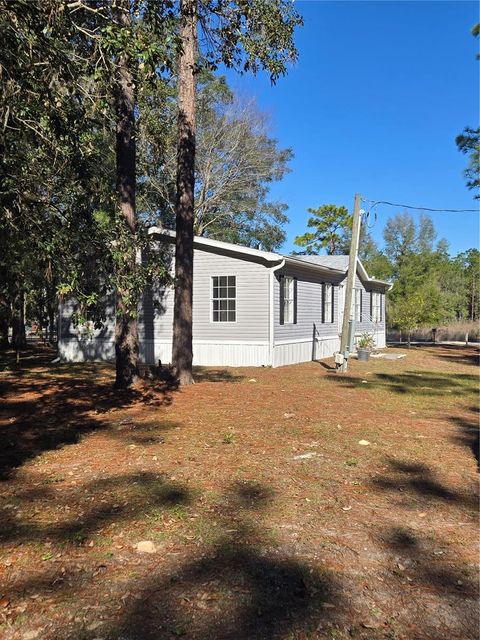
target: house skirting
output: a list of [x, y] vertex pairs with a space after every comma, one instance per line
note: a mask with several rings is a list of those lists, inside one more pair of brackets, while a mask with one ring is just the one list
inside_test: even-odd
[[[234, 367], [251, 366], [270, 366], [269, 342], [246, 342], [193, 341], [193, 365], [198, 366], [230, 366]], [[115, 355], [114, 342], [110, 339], [104, 339], [96, 337], [79, 339], [74, 337], [67, 339], [61, 339], [59, 343], [59, 355], [62, 360], [70, 362], [103, 361], [114, 361]], [[171, 363], [172, 342], [170, 341], [140, 339], [140, 361], [147, 364], [156, 364], [160, 361], [164, 364]]]
[[[219, 341], [193, 340], [193, 366], [217, 366], [246, 367], [269, 366], [269, 346], [267, 342], [225, 342]], [[156, 365], [159, 361], [166, 363], [171, 363], [172, 345], [171, 341], [149, 340], [140, 340], [140, 357], [143, 362]]]
[[58, 354], [61, 360], [68, 362], [79, 362], [106, 361], [113, 362], [115, 359], [115, 352], [114, 343], [111, 338], [89, 337], [73, 337], [69, 338], [60, 338], [58, 345]]
[[[307, 340], [277, 343], [273, 348], [273, 362], [267, 342], [245, 342], [193, 341], [193, 364], [197, 366], [217, 366], [246, 367], [269, 366], [277, 367], [331, 357], [334, 353], [340, 350], [340, 340], [338, 336], [333, 336]], [[69, 362], [114, 361], [115, 355], [114, 342], [110, 339], [93, 337], [91, 338], [77, 338], [61, 339], [59, 343], [59, 355], [62, 360]], [[140, 339], [140, 361], [147, 364], [156, 364], [160, 361], [164, 364], [171, 363], [172, 342], [168, 341]], [[385, 335], [380, 333], [375, 335], [377, 348], [385, 348]]]
[[314, 342], [311, 338], [307, 340], [276, 343], [273, 348], [273, 366], [275, 367], [322, 359], [332, 356], [340, 347], [340, 340], [338, 336], [316, 338]]

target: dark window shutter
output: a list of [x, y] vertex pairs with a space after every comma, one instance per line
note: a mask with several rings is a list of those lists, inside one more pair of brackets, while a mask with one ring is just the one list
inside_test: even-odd
[[335, 290], [336, 288], [333, 284], [331, 287], [331, 322], [334, 323], [335, 307]]
[[360, 312], [359, 321], [362, 322], [363, 320], [363, 292], [364, 291], [360, 290]]
[[370, 294], [370, 318], [373, 322], [373, 291], [371, 291]]
[[282, 274], [279, 279], [280, 289], [280, 325], [284, 325], [284, 277]]
[[325, 323], [325, 292], [326, 286], [325, 288], [325, 283], [322, 283], [321, 288], [321, 297], [322, 295], [321, 304], [321, 320], [322, 324]]
[[295, 324], [297, 324], [297, 278], [295, 277], [293, 281], [294, 285], [294, 298], [293, 303], [294, 307], [293, 322]]

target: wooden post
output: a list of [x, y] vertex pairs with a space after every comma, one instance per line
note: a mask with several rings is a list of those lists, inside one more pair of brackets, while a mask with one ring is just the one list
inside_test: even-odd
[[347, 353], [348, 339], [348, 331], [351, 312], [352, 297], [355, 280], [360, 230], [361, 223], [360, 218], [360, 194], [356, 193], [354, 203], [352, 232], [347, 279], [345, 290], [345, 298], [341, 337], [340, 351], [344, 356], [344, 360], [338, 369], [343, 372], [347, 371], [348, 363]]

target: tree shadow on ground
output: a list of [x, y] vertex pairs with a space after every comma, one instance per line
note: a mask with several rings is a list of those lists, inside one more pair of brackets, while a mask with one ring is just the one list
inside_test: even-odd
[[433, 503], [441, 501], [458, 505], [474, 511], [478, 508], [478, 496], [473, 492], [453, 490], [445, 486], [436, 476], [435, 472], [426, 465], [392, 458], [387, 458], [385, 462], [388, 468], [384, 474], [373, 477], [370, 482], [370, 486], [375, 490], [395, 492], [398, 496], [399, 500], [407, 502], [414, 497], [425, 503]]
[[[30, 361], [10, 366], [10, 372], [0, 380], [0, 397], [6, 397], [0, 408], [0, 480], [7, 480], [14, 471], [26, 461], [46, 451], [77, 443], [87, 434], [94, 431], [110, 429], [112, 425], [110, 418], [105, 415], [114, 409], [124, 409], [136, 404], [145, 404], [156, 406], [168, 405], [172, 402], [173, 390], [169, 384], [146, 384], [127, 391], [113, 389], [113, 381], [108, 368], [103, 369], [98, 365], [69, 364], [51, 365], [47, 362], [52, 353], [38, 355], [33, 351], [30, 367]], [[114, 435], [120, 436], [120, 432], [113, 431]]]
[[[256, 482], [236, 482], [226, 491], [224, 507], [216, 513], [224, 532], [222, 538], [202, 557], [187, 561], [173, 576], [154, 571], [148, 579], [136, 587], [140, 595], [127, 610], [118, 625], [107, 634], [108, 639], [123, 638], [130, 640], [158, 640], [178, 636], [198, 640], [266, 640], [289, 637], [314, 629], [332, 618], [330, 607], [336, 616], [342, 603], [341, 588], [337, 577], [328, 571], [310, 567], [301, 561], [277, 555], [262, 544], [263, 532], [257, 523], [253, 525], [248, 514], [257, 513], [267, 508], [274, 498], [274, 493], [270, 487]], [[234, 520], [235, 530], [229, 529]]]
[[477, 462], [477, 468], [480, 473], [480, 435], [479, 412], [478, 406], [470, 406], [471, 417], [452, 416], [448, 419], [457, 427], [457, 433], [452, 437], [453, 441], [470, 449]]
[[456, 364], [456, 365], [461, 364], [471, 365], [476, 367], [480, 366], [480, 347], [469, 347], [465, 346], [463, 347], [456, 345], [438, 345], [432, 347], [432, 352], [437, 358]]
[[376, 373], [368, 378], [368, 384], [363, 383], [362, 378], [340, 375], [330, 376], [326, 379], [349, 388], [378, 389], [403, 395], [424, 396], [442, 396], [449, 392], [457, 396], [469, 396], [477, 394], [478, 377], [473, 375], [443, 373], [425, 371], [421, 372], [413, 371], [406, 371], [405, 373], [397, 374]]
[[11, 348], [5, 349], [0, 349], [0, 370], [15, 369], [25, 373], [35, 366], [46, 365], [51, 363], [52, 359], [56, 358], [57, 354], [55, 350], [49, 347], [37, 345], [27, 345], [27, 347], [18, 352], [19, 358], [19, 362], [17, 362], [17, 351]]
[[[434, 593], [443, 600], [443, 608], [447, 607], [450, 619], [455, 620], [448, 630], [451, 635], [454, 627], [459, 637], [475, 639], [478, 628], [478, 609], [477, 604], [479, 591], [477, 582], [473, 578], [473, 572], [460, 561], [457, 556], [452, 557], [441, 540], [431, 535], [427, 536], [406, 526], [386, 525], [378, 535], [377, 540], [389, 553], [391, 560], [389, 581], [393, 584], [397, 583], [398, 591], [407, 590], [415, 594], [419, 585], [425, 587], [428, 593]], [[422, 630], [426, 637], [438, 637], [438, 628], [429, 630], [429, 616], [424, 616]]]
[[[82, 543], [104, 527], [113, 523], [127, 523], [136, 519], [140, 515], [147, 518], [151, 510], [167, 509], [190, 504], [194, 495], [186, 485], [170, 480], [166, 475], [142, 472], [94, 480], [78, 487], [55, 490], [49, 487], [30, 489], [14, 496], [12, 508], [2, 513], [2, 527], [0, 531], [0, 542], [4, 544], [25, 542], [32, 543], [51, 541], [59, 543]], [[55, 511], [55, 515], [45, 524], [36, 519], [24, 517], [24, 509], [30, 505], [33, 498], [42, 508], [42, 512]], [[58, 519], [58, 511], [62, 509], [63, 520]]]
[[[75, 563], [63, 567], [51, 565], [24, 580], [18, 580], [8, 586], [9, 599], [16, 600], [31, 596], [78, 600], [84, 606], [90, 602], [90, 590], [94, 593], [95, 610], [102, 608], [102, 629], [94, 632], [86, 632], [86, 622], [72, 616], [61, 623], [51, 620], [47, 636], [68, 639], [103, 637], [112, 640], [171, 640], [174, 636], [200, 640], [270, 640], [291, 637], [335, 623], [344, 605], [342, 585], [335, 574], [320, 567], [287, 557], [264, 543], [264, 533], [259, 522], [261, 512], [269, 507], [275, 495], [271, 487], [255, 482], [235, 482], [226, 491], [220, 511], [216, 515], [223, 533], [216, 543], [206, 547], [190, 546], [186, 557], [172, 570], [155, 565], [155, 556], [149, 557], [150, 567], [141, 580], [133, 578], [116, 583], [102, 581], [102, 570], [108, 576], [106, 563], [84, 570], [75, 567]], [[193, 503], [196, 492], [184, 486], [176, 486], [167, 480], [160, 482], [148, 473], [88, 483], [87, 494], [94, 493], [99, 500], [103, 492], [119, 482], [124, 489], [137, 484], [145, 498], [143, 508], [157, 504], [164, 508]], [[92, 533], [109, 521], [122, 521], [124, 514], [110, 505], [99, 507], [92, 505], [82, 524], [84, 532]], [[72, 535], [71, 522], [59, 527], [51, 526], [48, 531], [49, 539], [63, 540]], [[24, 523], [23, 532], [18, 540], [36, 542], [43, 538], [31, 523]], [[128, 510], [128, 518], [137, 518], [141, 508], [134, 511]], [[49, 490], [44, 490], [39, 498], [52, 497]], [[135, 503], [130, 495], [129, 504]]]
[[229, 369], [216, 369], [208, 367], [195, 366], [193, 370], [195, 382], [215, 382], [213, 383], [221, 382], [240, 382], [245, 380], [245, 376], [238, 375]]
[[[242, 640], [286, 638], [288, 633], [299, 633], [314, 629], [328, 618], [321, 604], [326, 602], [333, 607], [338, 606], [338, 586], [333, 576], [327, 572], [311, 571], [301, 562], [291, 559], [267, 557], [260, 549], [228, 540], [204, 558], [187, 563], [175, 576], [166, 577], [155, 575], [140, 587], [140, 598], [127, 613], [117, 629], [108, 638], [125, 637], [146, 640], [183, 636], [200, 640]], [[200, 616], [194, 611], [209, 608], [209, 616]], [[182, 600], [193, 606], [178, 606]]]
[[[212, 382], [216, 383], [235, 382], [243, 381], [245, 377], [237, 375], [232, 371], [228, 369], [218, 369], [211, 367], [206, 367], [197, 366], [193, 368], [194, 382]], [[174, 370], [171, 365], [163, 365], [157, 366], [141, 364], [140, 369], [145, 378], [152, 380], [159, 380], [169, 384], [174, 388], [178, 388], [178, 382], [175, 377]]]
[[329, 372], [334, 372], [337, 370], [335, 364], [331, 365], [326, 362], [321, 360], [316, 360], [317, 364], [321, 366], [321, 367]]

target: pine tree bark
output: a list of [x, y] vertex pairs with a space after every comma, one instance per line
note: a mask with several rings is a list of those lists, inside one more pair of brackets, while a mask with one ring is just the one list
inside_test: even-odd
[[23, 290], [20, 290], [15, 300], [14, 307], [14, 311], [12, 327], [12, 348], [17, 350], [26, 348], [27, 344], [26, 340], [25, 317], [25, 295]]
[[48, 312], [48, 342], [53, 346], [55, 339], [54, 341], [55, 327], [55, 312], [53, 307], [49, 305]]
[[178, 115], [178, 144], [177, 149], [176, 208], [175, 291], [172, 354], [172, 362], [175, 374], [181, 386], [193, 383], [192, 366], [193, 355], [192, 340], [193, 263], [195, 156], [195, 99], [196, 95], [195, 64], [197, 49], [197, 0], [180, 0], [181, 22], [181, 33], [182, 51], [179, 62], [178, 93], [179, 108]]
[[0, 349], [8, 348], [9, 344], [9, 338], [8, 340], [9, 332], [9, 321], [7, 317], [0, 317]]
[[[121, 53], [117, 59], [116, 128], [116, 166], [118, 207], [120, 216], [119, 225], [122, 233], [126, 234], [128, 248], [119, 268], [119, 283], [117, 287], [115, 310], [116, 314], [115, 337], [116, 377], [115, 386], [122, 388], [129, 388], [138, 380], [138, 328], [135, 310], [126, 302], [128, 275], [136, 269], [135, 241], [136, 237], [136, 151], [135, 128], [135, 99], [134, 78], [131, 61], [125, 53]], [[113, 8], [115, 22], [123, 29], [131, 26], [130, 0], [117, 0]]]

